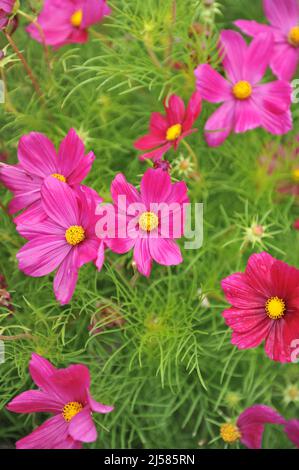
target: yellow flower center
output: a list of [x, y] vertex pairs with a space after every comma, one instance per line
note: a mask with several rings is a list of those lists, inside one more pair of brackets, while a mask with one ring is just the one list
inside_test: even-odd
[[233, 443], [237, 441], [241, 438], [241, 434], [240, 431], [237, 426], [231, 423], [226, 423], [221, 426], [220, 431], [221, 438], [227, 443]]
[[77, 10], [71, 17], [71, 24], [75, 27], [80, 27], [82, 22], [83, 17], [83, 13], [81, 9], [79, 10]]
[[296, 47], [299, 47], [299, 26], [296, 26], [292, 28], [289, 33], [288, 38], [290, 44]]
[[181, 136], [182, 132], [182, 125], [180, 124], [176, 124], [167, 129], [166, 139], [169, 141], [173, 141], [177, 139]]
[[59, 180], [59, 181], [66, 182], [66, 178], [61, 174], [55, 173], [51, 175], [53, 177]]
[[299, 183], [299, 168], [297, 168], [293, 170], [292, 173], [292, 178], [294, 182]]
[[142, 213], [139, 219], [139, 226], [143, 231], [150, 232], [158, 227], [159, 221], [159, 220], [156, 214], [152, 212], [145, 212], [143, 213]]
[[248, 99], [252, 94], [252, 88], [250, 83], [246, 81], [240, 81], [236, 83], [233, 88], [233, 94], [237, 99], [242, 100]]
[[277, 297], [272, 297], [268, 299], [265, 305], [265, 310], [270, 319], [276, 320], [281, 318], [284, 316], [286, 308], [285, 303], [284, 301], [276, 296]]
[[66, 230], [65, 235], [66, 240], [70, 245], [74, 246], [79, 244], [85, 240], [85, 231], [83, 227], [82, 226], [74, 225], [75, 226], [71, 226]]
[[72, 418], [78, 414], [79, 412], [83, 410], [83, 407], [81, 403], [77, 402], [68, 402], [63, 408], [62, 415], [66, 422], [70, 422]]

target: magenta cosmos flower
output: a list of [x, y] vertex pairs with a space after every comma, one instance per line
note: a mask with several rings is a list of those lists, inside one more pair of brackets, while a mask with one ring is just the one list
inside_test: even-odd
[[33, 23], [26, 29], [32, 38], [40, 42], [44, 42], [48, 45], [58, 48], [71, 43], [85, 43], [88, 39], [88, 28], [93, 25], [103, 20], [103, 18], [111, 13], [111, 10], [107, 4], [106, 0], [45, 0], [43, 8], [37, 19], [38, 23], [43, 31], [43, 36], [38, 28]]
[[254, 37], [263, 32], [269, 32], [273, 34], [274, 49], [270, 61], [270, 66], [276, 76], [280, 79], [290, 81], [295, 74], [299, 61], [299, 5], [298, 0], [263, 0], [264, 11], [270, 25], [259, 24], [255, 21], [239, 20], [235, 22], [236, 26], [240, 28], [245, 33]]
[[273, 43], [271, 34], [259, 34], [248, 47], [242, 36], [236, 32], [228, 30], [221, 33], [220, 50], [227, 79], [224, 78], [208, 64], [199, 65], [195, 72], [197, 80], [197, 88], [204, 99], [212, 103], [223, 103], [208, 120], [205, 126], [205, 135], [209, 146], [218, 146], [224, 142], [231, 132], [242, 133], [260, 127], [273, 134], [284, 134], [292, 129], [292, 118], [290, 109], [292, 88], [290, 84], [284, 81], [277, 81], [269, 83], [261, 83], [270, 60], [272, 53]]
[[283, 362], [291, 362], [292, 340], [299, 338], [299, 270], [276, 259], [264, 252], [260, 254], [254, 254], [249, 258], [245, 273], [235, 273], [222, 280], [222, 288], [228, 302], [233, 306], [222, 313], [226, 323], [233, 331], [232, 338], [232, 343], [240, 349], [247, 349], [257, 347], [265, 339], [265, 349], [268, 356], [273, 360]]
[[16, 4], [16, 0], [0, 0], [0, 29], [4, 29], [8, 25], [9, 19], [9, 17], [13, 14], [15, 5]]
[[61, 144], [58, 153], [53, 144], [45, 135], [34, 132], [23, 136], [20, 140], [18, 150], [18, 157], [19, 163], [16, 165], [9, 165], [0, 163], [0, 180], [9, 190], [13, 192], [14, 196], [9, 205], [9, 209], [10, 213], [15, 213], [24, 209], [28, 209], [16, 219], [16, 223], [21, 223], [30, 217], [31, 223], [42, 220], [45, 215], [41, 205], [41, 191], [44, 182], [47, 177], [51, 176], [72, 186], [80, 184], [84, 178], [88, 175], [95, 157], [92, 151], [85, 156], [84, 145], [74, 129], [71, 129]]
[[293, 419], [288, 421], [287, 422], [285, 426], [285, 431], [287, 435], [290, 440], [295, 446], [299, 448], [299, 420]]
[[198, 130], [192, 128], [194, 123], [197, 119], [201, 111], [202, 104], [201, 95], [196, 91], [192, 96], [186, 110], [183, 100], [178, 95], [171, 95], [168, 101], [164, 101], [166, 116], [156, 112], [152, 113], [150, 123], [149, 134], [137, 140], [134, 144], [135, 148], [142, 151], [146, 150], [150, 151], [141, 155], [139, 159], [152, 159], [155, 161], [161, 159], [166, 152], [173, 146], [176, 151], [182, 139], [190, 134]]
[[98, 218], [95, 214], [97, 205], [101, 200], [94, 191], [86, 187], [80, 187], [75, 191], [66, 184], [49, 176], [44, 182], [42, 189], [42, 206], [47, 218], [39, 223], [32, 224], [30, 219], [25, 223], [16, 225], [18, 232], [29, 241], [21, 249], [17, 255], [20, 269], [27, 275], [34, 277], [41, 277], [57, 270], [54, 280], [54, 292], [57, 299], [62, 305], [67, 303], [71, 300], [77, 281], [79, 268], [86, 263], [94, 261], [99, 271], [102, 267], [104, 259], [104, 243], [96, 236], [95, 229]]
[[16, 443], [17, 449], [80, 449], [83, 442], [94, 442], [97, 438], [97, 431], [92, 419], [92, 412], [104, 414], [113, 411], [113, 407], [104, 405], [95, 401], [90, 394], [90, 376], [88, 368], [83, 365], [72, 365], [64, 369], [58, 369], [40, 355], [33, 353], [29, 365], [29, 369], [32, 379], [39, 388], [38, 390], [30, 390], [20, 394], [7, 405], [7, 409], [12, 412], [25, 414], [38, 412], [49, 413], [54, 415], [30, 434]]
[[[188, 204], [187, 185], [183, 182], [172, 184], [169, 174], [161, 169], [148, 169], [142, 178], [141, 183], [140, 193], [130, 184], [126, 180], [122, 174], [118, 174], [112, 182], [111, 190], [113, 205], [104, 205], [101, 212], [107, 216], [109, 226], [106, 232], [105, 242], [112, 251], [122, 254], [134, 249], [134, 260], [140, 273], [147, 277], [150, 275], [153, 261], [165, 266], [176, 265], [183, 261], [180, 249], [175, 240], [182, 237], [184, 231], [185, 213], [185, 204]], [[105, 236], [104, 232], [99, 231], [101, 238]]]
[[237, 423], [226, 423], [221, 426], [220, 431], [220, 435], [224, 442], [231, 444], [235, 443], [239, 441], [249, 449], [260, 449], [262, 446], [262, 441], [265, 424], [277, 424], [281, 425], [285, 424], [284, 418], [272, 408], [264, 405], [255, 405], [242, 412], [236, 422]]

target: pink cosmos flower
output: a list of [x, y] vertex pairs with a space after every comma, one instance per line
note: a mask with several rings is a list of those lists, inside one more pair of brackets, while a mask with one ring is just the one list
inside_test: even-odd
[[260, 449], [262, 446], [262, 441], [265, 424], [277, 424], [281, 425], [285, 424], [284, 418], [272, 408], [264, 405], [254, 405], [241, 413], [236, 423], [226, 423], [221, 426], [220, 430], [220, 434], [223, 440], [227, 443], [232, 444], [239, 441], [250, 449]]
[[296, 219], [293, 226], [296, 230], [299, 230], [299, 219]]
[[269, 63], [272, 53], [273, 43], [271, 34], [259, 34], [248, 47], [241, 34], [230, 30], [221, 32], [220, 49], [227, 78], [224, 78], [208, 64], [199, 65], [195, 72], [197, 80], [197, 88], [204, 99], [212, 103], [223, 103], [208, 120], [205, 126], [205, 135], [209, 146], [220, 146], [232, 132], [241, 133], [260, 127], [273, 134], [284, 134], [292, 129], [292, 118], [290, 109], [292, 88], [290, 84], [284, 81], [278, 81], [267, 83], [261, 83]]
[[293, 419], [288, 421], [287, 422], [285, 426], [285, 431], [287, 435], [290, 440], [295, 446], [299, 448], [299, 420]]
[[86, 187], [79, 187], [76, 191], [70, 188], [67, 184], [49, 176], [43, 183], [42, 191], [42, 207], [46, 214], [47, 218], [39, 223], [32, 224], [30, 219], [25, 223], [17, 224], [17, 231], [29, 241], [21, 249], [17, 255], [20, 269], [27, 275], [34, 277], [41, 277], [57, 270], [54, 280], [54, 292], [57, 299], [62, 305], [67, 304], [71, 299], [76, 286], [79, 268], [86, 263], [94, 261], [99, 271], [102, 267], [104, 259], [104, 243], [96, 236], [95, 227], [98, 219], [95, 214], [97, 204], [102, 201], [94, 191]]
[[143, 160], [148, 158], [156, 161], [161, 159], [166, 152], [173, 146], [176, 151], [181, 141], [181, 140], [192, 133], [197, 131], [197, 129], [192, 129], [194, 123], [197, 119], [201, 111], [202, 103], [200, 94], [196, 91], [192, 96], [186, 110], [183, 100], [178, 95], [171, 95], [168, 101], [164, 101], [166, 116], [156, 112], [152, 113], [150, 123], [149, 134], [137, 140], [134, 144], [135, 148], [142, 151], [147, 150], [151, 150], [150, 152], [142, 154], [139, 159]]
[[88, 39], [88, 28], [93, 25], [103, 20], [105, 16], [110, 15], [111, 10], [107, 4], [106, 0], [63, 0], [63, 6], [61, 0], [45, 0], [43, 8], [37, 19], [38, 23], [43, 31], [43, 37], [37, 27], [33, 23], [27, 27], [27, 31], [31, 37], [39, 42], [44, 42], [48, 45], [58, 48], [71, 43], [85, 43]]
[[299, 61], [299, 5], [298, 0], [263, 0], [264, 11], [270, 25], [259, 24], [255, 21], [239, 20], [234, 23], [245, 33], [254, 37], [263, 32], [270, 32], [273, 36], [274, 47], [272, 55], [270, 59], [270, 66], [277, 77], [283, 80], [290, 81], [295, 74]]
[[235, 273], [222, 280], [222, 288], [226, 298], [232, 307], [222, 313], [226, 323], [233, 331], [231, 342], [240, 349], [247, 349], [257, 347], [265, 339], [265, 352], [273, 360], [283, 362], [291, 362], [292, 340], [299, 338], [299, 270], [283, 262], [276, 259], [264, 252], [260, 254], [254, 254], [249, 258], [245, 273]]
[[92, 412], [104, 414], [113, 411], [113, 407], [104, 405], [95, 401], [90, 394], [90, 376], [88, 368], [83, 365], [72, 365], [64, 369], [56, 369], [49, 361], [33, 352], [29, 365], [30, 375], [39, 389], [26, 391], [17, 396], [7, 405], [7, 409], [12, 412], [25, 414], [38, 412], [49, 413], [54, 415], [30, 434], [16, 443], [17, 449], [81, 449], [84, 442], [94, 442], [97, 438], [97, 431], [92, 419]]
[[88, 175], [95, 157], [92, 151], [85, 156], [84, 145], [74, 129], [71, 129], [63, 140], [57, 153], [53, 144], [45, 135], [34, 132], [23, 136], [20, 140], [18, 150], [18, 155], [19, 163], [16, 165], [8, 165], [0, 162], [0, 180], [9, 190], [13, 192], [14, 196], [9, 205], [9, 209], [10, 213], [15, 213], [24, 209], [28, 209], [15, 219], [16, 223], [21, 223], [29, 219], [34, 223], [42, 220], [45, 216], [44, 212], [41, 206], [41, 191], [44, 182], [47, 177], [51, 176], [61, 181], [67, 182], [71, 186], [75, 186], [81, 183], [84, 178]]
[[4, 29], [8, 25], [9, 17], [13, 12], [15, 1], [16, 0], [0, 0], [0, 30]]
[[[184, 205], [189, 202], [187, 195], [187, 185], [182, 182], [172, 184], [169, 174], [161, 169], [148, 169], [142, 178], [140, 193], [130, 184], [126, 180], [123, 174], [117, 174], [111, 186], [113, 205], [103, 206], [103, 213], [107, 213], [112, 230], [107, 230], [108, 237], [104, 241], [112, 251], [122, 254], [134, 249], [134, 260], [140, 273], [148, 277], [150, 274], [153, 260], [164, 266], [177, 265], [183, 261], [180, 249], [174, 239], [182, 237], [184, 230]], [[103, 238], [104, 233], [99, 232]]]

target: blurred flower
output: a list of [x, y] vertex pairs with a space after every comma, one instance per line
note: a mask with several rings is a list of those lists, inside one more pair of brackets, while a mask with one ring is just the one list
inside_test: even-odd
[[50, 413], [54, 415], [30, 434], [16, 443], [17, 449], [81, 449], [84, 442], [94, 442], [97, 438], [97, 431], [92, 418], [92, 413], [99, 413], [104, 414], [112, 412], [114, 407], [104, 405], [94, 400], [90, 393], [90, 374], [87, 367], [79, 364], [70, 366], [64, 369], [57, 369], [46, 359], [34, 353], [31, 358], [29, 365], [29, 369], [32, 379], [39, 388], [38, 390], [30, 390], [22, 393], [13, 399], [7, 406], [8, 410], [15, 413], [33, 413], [37, 412]]
[[291, 403], [299, 402], [299, 389], [297, 385], [295, 384], [289, 384], [284, 391], [283, 395], [284, 399], [284, 402], [288, 405]]
[[233, 409], [238, 407], [239, 404], [242, 398], [240, 394], [237, 392], [228, 392], [225, 397], [225, 402], [228, 407]]
[[67, 182], [70, 186], [74, 187], [82, 182], [83, 179], [88, 175], [95, 157], [92, 151], [85, 156], [84, 145], [74, 130], [71, 129], [61, 144], [58, 153], [53, 144], [45, 135], [34, 132], [23, 136], [20, 140], [18, 150], [19, 163], [15, 165], [0, 164], [0, 180], [9, 190], [13, 192], [14, 196], [9, 205], [9, 209], [10, 213], [15, 213], [24, 209], [27, 210], [15, 219], [16, 223], [22, 223], [30, 218], [31, 223], [39, 222], [45, 218], [45, 213], [41, 205], [41, 192], [45, 179], [50, 176], [61, 181]]
[[154, 162], [154, 168], [157, 169], [163, 169], [161, 170], [165, 171], [169, 172], [171, 168], [171, 165], [169, 161], [160, 159]]
[[235, 273], [222, 280], [221, 284], [227, 301], [233, 306], [222, 313], [226, 323], [233, 331], [231, 342], [240, 349], [247, 349], [257, 347], [265, 340], [265, 352], [273, 360], [281, 362], [291, 362], [291, 345], [293, 340], [299, 338], [299, 270], [265, 253], [255, 254], [249, 258], [245, 273]]
[[285, 431], [287, 435], [290, 440], [295, 446], [299, 448], [299, 420], [293, 419], [288, 421], [287, 422], [285, 426]]
[[222, 62], [228, 78], [227, 80], [209, 65], [205, 64], [198, 66], [195, 72], [197, 80], [197, 89], [204, 99], [212, 103], [224, 103], [214, 112], [205, 125], [205, 135], [208, 144], [213, 147], [221, 145], [232, 132], [241, 133], [260, 127], [273, 134], [281, 135], [286, 133], [292, 129], [291, 102], [292, 87], [288, 82], [278, 81], [267, 83], [261, 83], [270, 60], [272, 51], [272, 37], [268, 34], [262, 34], [256, 37], [248, 47], [241, 34], [227, 29], [221, 33], [220, 52], [223, 58]]
[[0, 30], [5, 29], [8, 25], [10, 18], [16, 13], [18, 8], [19, 8], [19, 1], [17, 0], [0, 0]]
[[48, 45], [58, 48], [71, 43], [85, 43], [88, 39], [88, 28], [97, 23], [103, 20], [105, 16], [110, 15], [111, 10], [107, 4], [106, 0], [76, 0], [76, 3], [72, 0], [64, 0], [63, 5], [60, 0], [48, 0], [44, 4], [43, 8], [37, 19], [37, 21], [43, 31], [43, 35], [34, 23], [28, 26], [27, 30], [31, 37], [39, 42], [44, 42]]
[[180, 154], [178, 158], [174, 161], [173, 168], [173, 169], [179, 176], [183, 177], [187, 177], [191, 176], [194, 172], [195, 170], [195, 166], [190, 157], [186, 157], [182, 154]]
[[11, 296], [7, 289], [8, 287], [4, 276], [0, 274], [0, 306], [7, 308], [9, 311], [13, 312], [14, 310], [14, 308], [11, 302]]
[[64, 182], [50, 176], [44, 181], [42, 189], [42, 206], [47, 218], [40, 222], [32, 223], [30, 218], [17, 226], [18, 232], [29, 241], [21, 249], [18, 253], [19, 269], [27, 275], [34, 277], [41, 277], [57, 270], [54, 280], [54, 293], [61, 305], [69, 303], [73, 295], [77, 282], [79, 269], [88, 262], [94, 262], [100, 271], [104, 261], [104, 243], [96, 236], [95, 229], [98, 219], [96, 215], [96, 208], [101, 199], [94, 191], [86, 187], [79, 187], [76, 191], [72, 189]]
[[155, 161], [161, 159], [166, 152], [172, 147], [177, 150], [181, 140], [197, 130], [192, 128], [201, 111], [201, 98], [199, 93], [195, 92], [192, 96], [186, 110], [183, 100], [178, 95], [171, 95], [168, 102], [164, 101], [166, 116], [156, 112], [152, 113], [150, 123], [150, 130], [149, 134], [137, 140], [134, 144], [135, 148], [139, 150], [152, 150], [148, 153], [142, 154], [139, 159], [143, 160], [149, 158]]
[[231, 444], [235, 443], [239, 441], [250, 449], [260, 449], [262, 446], [262, 441], [265, 424], [278, 424], [282, 425], [286, 423], [283, 417], [270, 407], [263, 405], [255, 405], [242, 412], [235, 423], [231, 423], [231, 422], [223, 424], [220, 429], [220, 435], [224, 442]]
[[[114, 206], [103, 206], [103, 211], [108, 212], [113, 228], [117, 227], [116, 233], [111, 234], [111, 238], [106, 238], [105, 242], [112, 251], [122, 254], [134, 249], [134, 258], [138, 271], [146, 277], [150, 276], [153, 261], [166, 266], [178, 265], [183, 261], [180, 249], [174, 239], [183, 237], [185, 217], [184, 204], [188, 203], [187, 188], [184, 182], [172, 184], [169, 174], [161, 169], [154, 169], [150, 168], [144, 174], [141, 181], [141, 192], [139, 193], [135, 187], [128, 183], [122, 174], [118, 174], [112, 182], [111, 190]], [[167, 210], [165, 216], [161, 210], [162, 203]], [[127, 204], [118, 205], [125, 196]], [[174, 203], [176, 208], [174, 213], [171, 208]]]
[[199, 288], [197, 292], [201, 302], [201, 306], [205, 308], [210, 308], [210, 306], [211, 306], [208, 298], [207, 295], [203, 294], [203, 292], [201, 288]]
[[260, 24], [255, 21], [241, 20], [236, 21], [235, 25], [241, 29], [246, 34], [255, 37], [262, 33], [268, 33], [272, 34], [272, 40], [274, 45], [273, 52], [270, 62], [270, 66], [277, 77], [282, 80], [291, 81], [296, 72], [297, 66], [299, 63], [299, 5], [297, 0], [263, 0], [264, 11], [270, 25]]
[[89, 326], [88, 325], [88, 330], [93, 334], [97, 334], [102, 332], [107, 329], [117, 328], [121, 328], [125, 323], [125, 318], [121, 314], [119, 310], [116, 306], [107, 304], [106, 302], [101, 302], [97, 304], [97, 313], [93, 317]]

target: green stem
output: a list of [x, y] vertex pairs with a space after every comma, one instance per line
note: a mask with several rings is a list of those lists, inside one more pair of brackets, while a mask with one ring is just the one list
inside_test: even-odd
[[190, 156], [191, 156], [194, 163], [197, 171], [199, 170], [199, 165], [197, 157], [195, 153], [191, 147], [186, 140], [183, 139], [182, 142], [185, 147], [188, 151]]

